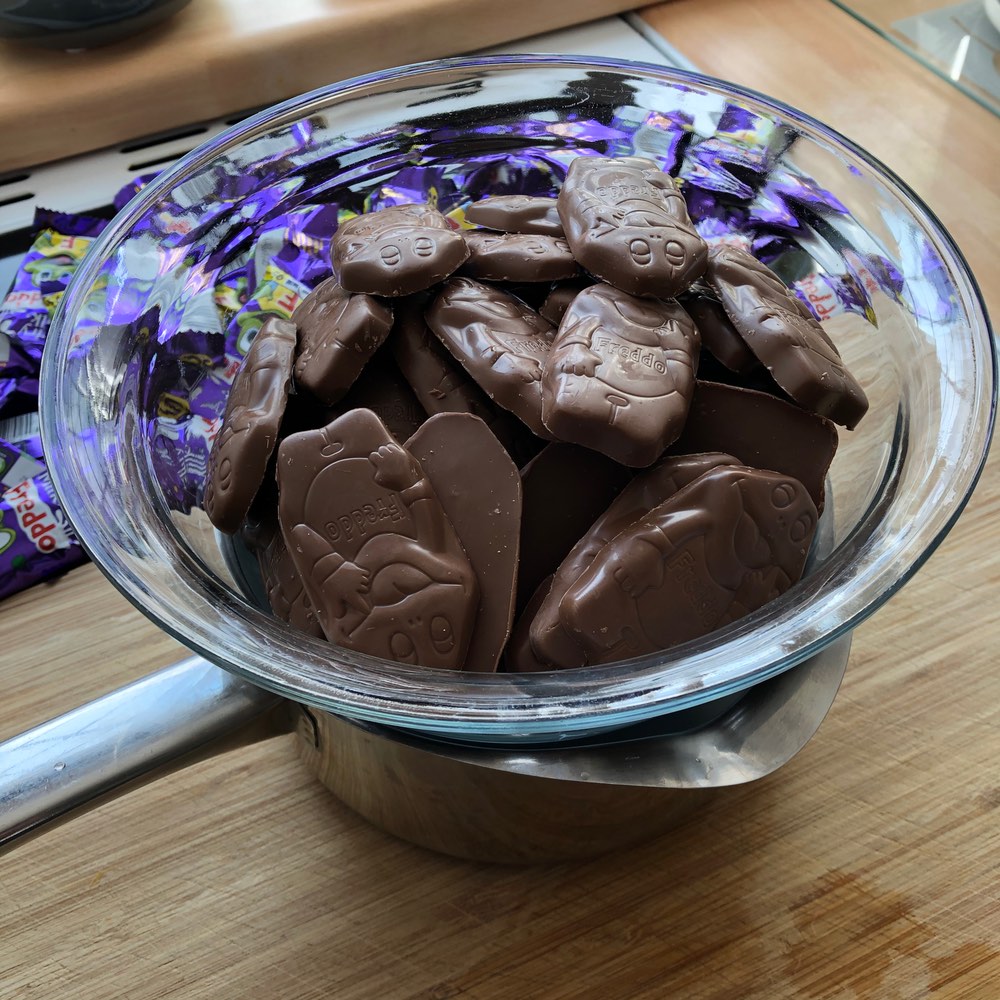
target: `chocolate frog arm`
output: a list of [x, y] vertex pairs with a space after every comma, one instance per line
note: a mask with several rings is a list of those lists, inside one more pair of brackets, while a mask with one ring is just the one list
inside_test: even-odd
[[327, 598], [330, 593], [336, 594], [339, 605], [332, 613], [335, 619], [340, 620], [352, 609], [361, 613], [363, 617], [371, 612], [371, 604], [364, 595], [368, 592], [371, 580], [370, 574], [366, 569], [346, 560], [334, 550], [322, 536], [307, 525], [299, 524], [292, 528], [290, 541], [293, 550], [310, 557], [309, 572], [302, 577], [309, 597], [328, 638], [335, 639], [334, 623], [328, 620], [332, 602]]
[[[597, 368], [603, 363], [603, 359], [591, 349], [593, 335], [601, 329], [601, 323], [597, 317], [585, 317], [567, 329], [560, 338], [560, 359], [556, 369], [562, 373], [593, 377]], [[565, 347], [573, 350], [564, 351]]]
[[410, 558], [404, 561], [428, 576], [432, 580], [443, 583], [461, 583], [465, 578], [451, 554], [454, 546], [437, 511], [438, 503], [431, 484], [414, 458], [399, 445], [389, 443], [371, 453], [368, 458], [374, 469], [374, 479], [381, 485], [398, 493], [402, 502], [412, 515], [421, 543], [400, 539]]

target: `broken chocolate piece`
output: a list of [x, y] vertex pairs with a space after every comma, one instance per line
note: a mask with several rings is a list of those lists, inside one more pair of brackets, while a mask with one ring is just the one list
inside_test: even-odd
[[613, 158], [580, 156], [572, 161], [558, 199], [558, 209], [568, 243], [579, 263], [591, 274], [631, 294], [666, 298], [681, 292], [705, 271], [707, 246], [692, 224], [683, 197], [672, 180], [654, 161], [638, 157]]
[[479, 605], [463, 669], [480, 672], [494, 672], [511, 630], [517, 574], [521, 512], [521, 480], [516, 466], [483, 421], [467, 413], [442, 413], [429, 418], [404, 445], [421, 465], [457, 533], [479, 583]]
[[559, 612], [560, 601], [572, 585], [588, 568], [606, 544], [673, 495], [708, 471], [721, 466], [735, 466], [740, 464], [734, 457], [720, 453], [668, 457], [653, 468], [638, 474], [621, 492], [577, 543], [560, 565], [554, 576], [547, 596], [539, 605], [530, 629], [530, 643], [534, 657], [540, 662], [562, 668], [582, 666], [586, 663], [585, 653], [573, 635], [562, 627]]
[[426, 323], [450, 352], [494, 402], [515, 414], [540, 438], [551, 437], [541, 420], [542, 397], [541, 388], [542, 366], [548, 353], [555, 330], [550, 324], [519, 300], [501, 289], [466, 278], [452, 278], [447, 281], [426, 312]]
[[297, 383], [309, 391], [324, 403], [332, 405], [342, 398], [360, 374], [364, 366], [388, 335], [392, 325], [392, 311], [386, 304], [369, 295], [346, 292], [332, 276], [314, 288], [301, 302], [295, 310], [292, 318], [298, 331], [299, 347], [294, 372]]
[[692, 319], [677, 303], [636, 297], [604, 283], [582, 290], [567, 309], [544, 366], [542, 385], [542, 421], [555, 438], [592, 447], [620, 463], [643, 468], [653, 463], [682, 431], [693, 391], [695, 370], [701, 341]]
[[341, 646], [399, 662], [454, 669], [462, 667], [479, 601], [478, 583], [455, 532], [420, 465], [394, 438], [373, 412], [354, 409], [323, 428], [292, 435], [280, 444], [278, 460], [279, 518], [284, 539], [326, 637]]
[[802, 483], [781, 474], [739, 467], [722, 467], [704, 474], [608, 543], [560, 601], [560, 619], [582, 645], [588, 664], [602, 664], [655, 652], [701, 637], [752, 612], [784, 593], [800, 577], [817, 522], [817, 512]]
[[219, 431], [209, 456], [204, 495], [204, 508], [212, 523], [221, 531], [231, 534], [237, 531], [264, 479], [270, 457], [275, 447], [289, 392], [296, 341], [296, 328], [290, 321], [270, 316], [259, 330], [232, 384]]
[[720, 451], [734, 456], [747, 466], [782, 473], [803, 482], [819, 512], [823, 507], [825, 477], [838, 446], [838, 432], [831, 421], [763, 392], [698, 380], [683, 433], [670, 449], [671, 454]]
[[468, 231], [465, 236], [470, 256], [460, 269], [462, 274], [481, 280], [522, 282], [550, 282], [573, 277], [579, 273], [579, 267], [566, 241], [560, 237]]
[[557, 442], [548, 445], [522, 469], [522, 522], [517, 597], [517, 608], [519, 613], [542, 580], [554, 572], [578, 540], [632, 478], [632, 471], [593, 450], [571, 444]]
[[394, 297], [411, 294], [428, 288], [450, 275], [467, 259], [469, 251], [462, 236], [450, 228], [442, 215], [443, 226], [436, 221], [435, 211], [428, 206], [390, 206], [379, 211], [355, 217], [343, 223], [331, 241], [331, 262], [334, 273], [345, 290]]
[[749, 348], [769, 370], [777, 382], [800, 406], [852, 429], [868, 410], [868, 400], [863, 390], [848, 370], [815, 318], [805, 316], [798, 300], [769, 268], [738, 247], [723, 245], [712, 249], [706, 275], [718, 294], [727, 314]]
[[563, 236], [562, 223], [559, 216], [556, 198], [538, 197], [522, 195], [499, 195], [480, 200], [471, 204], [466, 210], [465, 217], [468, 222], [501, 232], [510, 233], [555, 236]]

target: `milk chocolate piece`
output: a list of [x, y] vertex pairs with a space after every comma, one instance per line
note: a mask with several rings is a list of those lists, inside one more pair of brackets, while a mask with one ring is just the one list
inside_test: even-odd
[[677, 303], [636, 297], [604, 283], [582, 290], [567, 309], [544, 366], [542, 385], [542, 421], [556, 438], [588, 446], [628, 466], [646, 467], [656, 460], [683, 429], [694, 386], [694, 374], [701, 341], [692, 319]]
[[468, 222], [507, 233], [559, 236], [563, 235], [562, 223], [559, 217], [557, 202], [555, 198], [520, 195], [500, 195], [473, 202], [466, 210], [465, 217]]
[[427, 413], [469, 413], [482, 419], [519, 467], [536, 455], [542, 444], [518, 419], [493, 403], [430, 331], [424, 319], [422, 304], [409, 300], [397, 313], [390, 346], [400, 371]]
[[331, 261], [334, 273], [345, 290], [394, 297], [411, 294], [428, 288], [450, 275], [467, 259], [469, 251], [462, 236], [448, 227], [447, 221], [441, 215], [442, 226], [429, 206], [390, 206], [379, 211], [355, 217], [341, 224], [331, 242]]
[[579, 267], [565, 239], [558, 237], [469, 231], [464, 234], [470, 257], [461, 267], [461, 274], [481, 280], [524, 282], [550, 282], [573, 277], [579, 273]]
[[548, 353], [555, 330], [551, 325], [523, 303], [501, 289], [466, 278], [452, 278], [447, 281], [426, 312], [426, 321], [429, 327], [492, 400], [518, 417], [540, 438], [551, 437], [541, 420], [542, 397], [541, 388], [542, 366]]
[[804, 484], [818, 510], [822, 512], [825, 478], [838, 444], [837, 430], [832, 422], [766, 393], [705, 381], [698, 379], [684, 432], [670, 450], [672, 454], [720, 451], [734, 456], [747, 466], [783, 473], [798, 480]]
[[555, 326], [558, 326], [571, 302], [583, 289], [592, 285], [593, 281], [587, 278], [576, 278], [554, 284], [538, 311], [546, 319]]
[[560, 565], [552, 580], [547, 596], [539, 605], [530, 629], [529, 641], [534, 658], [539, 662], [562, 668], [583, 666], [586, 662], [584, 651], [571, 633], [562, 627], [559, 611], [560, 602], [570, 588], [589, 567], [606, 544], [673, 495], [708, 471], [721, 466], [736, 466], [740, 464], [734, 457], [720, 453], [668, 457], [653, 468], [638, 474], [622, 491], [577, 543]]
[[417, 460], [433, 486], [448, 519], [453, 524], [479, 583], [480, 601], [463, 669], [480, 672], [494, 672], [511, 630], [517, 573], [521, 514], [521, 479], [517, 468], [482, 419], [465, 413], [442, 413], [428, 419], [404, 446]]
[[204, 495], [204, 508], [213, 524], [221, 531], [231, 534], [237, 531], [263, 481], [270, 457], [277, 443], [279, 431], [289, 392], [296, 341], [296, 328], [291, 322], [275, 317], [266, 320], [257, 334], [234, 380], [228, 396], [221, 427], [209, 456]]
[[663, 650], [682, 642], [699, 638], [756, 610], [786, 591], [801, 575], [817, 521], [817, 511], [801, 482], [782, 474], [739, 467], [722, 467], [704, 474], [608, 543], [560, 601], [560, 619], [581, 643], [588, 664], [602, 664]]
[[299, 345], [294, 372], [297, 383], [325, 403], [332, 404], [341, 399], [360, 374], [364, 366], [388, 335], [392, 325], [392, 311], [386, 304], [369, 295], [349, 293], [342, 288], [335, 278], [331, 277], [320, 284], [305, 297], [294, 311], [293, 320], [298, 331]]
[[541, 581], [555, 571], [577, 541], [632, 478], [630, 470], [595, 451], [572, 444], [556, 442], [546, 446], [522, 471], [522, 522], [517, 597], [517, 609], [521, 611]]
[[541, 582], [524, 607], [515, 624], [504, 654], [503, 665], [506, 672], [533, 672], [546, 671], [555, 669], [552, 665], [538, 658], [530, 640], [529, 629], [549, 591], [553, 577], [550, 575]]
[[[380, 350], [370, 361], [349, 392], [331, 413], [329, 419], [342, 415], [353, 409], [365, 409], [373, 411], [397, 440], [404, 443], [426, 420], [427, 414], [406, 380], [402, 375], [389, 350]], [[321, 426], [329, 420], [312, 426]]]
[[867, 411], [869, 404], [864, 391], [847, 369], [816, 319], [804, 315], [799, 301], [772, 271], [740, 248], [724, 245], [713, 248], [706, 275], [717, 292], [728, 315], [750, 349], [769, 370], [778, 384], [802, 407], [852, 429]]
[[279, 530], [274, 533], [268, 542], [257, 554], [258, 562], [269, 603], [276, 617], [298, 629], [317, 638], [323, 638], [324, 634], [291, 555]]
[[455, 669], [463, 665], [479, 599], [478, 584], [456, 534], [420, 465], [394, 438], [374, 413], [357, 408], [318, 430], [291, 435], [281, 443], [278, 456], [279, 518], [283, 536], [326, 637], [341, 646], [400, 662]]
[[597, 277], [631, 294], [665, 298], [681, 292], [705, 271], [708, 247], [692, 225], [684, 199], [669, 175], [660, 170], [654, 161], [638, 157], [611, 158], [580, 156], [572, 161], [558, 199], [558, 209], [568, 243], [580, 264]]
[[754, 372], [762, 368], [761, 362], [748, 347], [718, 301], [706, 295], [697, 295], [685, 300], [681, 303], [693, 320], [700, 333], [703, 347], [721, 364], [730, 371], [738, 374]]

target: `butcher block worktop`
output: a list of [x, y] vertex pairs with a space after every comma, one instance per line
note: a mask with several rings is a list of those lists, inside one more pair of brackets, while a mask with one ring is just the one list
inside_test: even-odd
[[471, 51], [630, 9], [632, 0], [571, 0], [565, 3], [540, 3], [535, 0], [192, 0], [191, 4], [160, 25], [110, 46], [70, 54], [0, 41], [0, 173], [83, 152], [155, 132], [271, 104], [337, 80], [398, 65]]
[[[730, 790], [670, 834], [617, 857], [543, 868], [508, 868], [457, 861], [396, 841], [350, 813], [307, 775], [285, 737], [187, 769], [72, 821], [0, 858], [0, 997], [155, 1000], [320, 1000], [487, 998], [742, 1000], [914, 1000], [924, 997], [996, 1000], [1000, 986], [1000, 677], [996, 662], [1000, 630], [1000, 472], [994, 458], [960, 522], [919, 575], [857, 632], [844, 686], [820, 732], [790, 764], [760, 782]], [[791, 102], [838, 128], [894, 168], [930, 204], [970, 259], [994, 317], [1000, 316], [1000, 274], [994, 250], [1000, 211], [996, 177], [1000, 140], [995, 118], [831, 5], [816, 0], [678, 0], [645, 10], [646, 22], [701, 68]], [[178, 658], [183, 650], [128, 606], [93, 566], [0, 603], [0, 739]], [[2, 102], [0, 121], [28, 141], [47, 128], [28, 105], [18, 113]], [[509, 0], [496, 8], [513, 20], [536, 6]], [[403, 8], [383, 0], [357, 9]], [[394, 62], [415, 53], [393, 48]]]

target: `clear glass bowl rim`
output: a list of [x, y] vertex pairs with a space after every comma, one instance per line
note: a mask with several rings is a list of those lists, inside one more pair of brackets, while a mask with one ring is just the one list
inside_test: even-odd
[[[208, 659], [258, 685], [299, 702], [366, 721], [455, 735], [502, 735], [582, 731], [621, 725], [699, 704], [754, 685], [799, 664], [868, 618], [902, 587], [932, 554], [965, 508], [985, 464], [997, 410], [997, 353], [982, 295], [960, 250], [928, 207], [893, 171], [834, 129], [784, 103], [745, 87], [698, 73], [648, 63], [588, 56], [534, 54], [453, 58], [412, 64], [353, 78], [308, 92], [262, 111], [205, 142], [162, 173], [130, 201], [91, 247], [58, 307], [49, 335], [41, 372], [42, 434], [55, 487], [88, 554], [126, 598], [160, 627]], [[294, 637], [280, 624], [214, 584], [193, 579], [194, 590], [206, 591], [223, 605], [217, 621], [209, 622], [191, 613], [191, 607], [151, 607], [140, 576], [124, 563], [109, 526], [89, 516], [63, 449], [70, 436], [61, 434], [62, 370], [75, 316], [104, 259], [150, 207], [188, 174], [239, 142], [313, 112], [329, 102], [387, 82], [411, 83], [422, 75], [489, 69], [520, 69], [538, 67], [596, 68], [646, 76], [667, 84], [684, 84], [730, 96], [784, 117], [808, 134], [857, 159], [901, 199], [959, 277], [962, 301], [986, 343], [989, 360], [977, 373], [981, 382], [972, 453], [953, 507], [940, 512], [858, 590], [835, 552], [824, 565], [823, 614], [833, 626], [817, 636], [809, 625], [811, 602], [797, 607], [794, 589], [756, 614], [706, 639], [607, 667], [524, 675], [461, 673], [414, 668], [339, 649], [306, 637]], [[271, 638], [269, 656], [239, 634], [238, 621]]]

